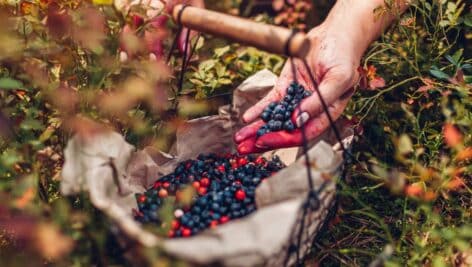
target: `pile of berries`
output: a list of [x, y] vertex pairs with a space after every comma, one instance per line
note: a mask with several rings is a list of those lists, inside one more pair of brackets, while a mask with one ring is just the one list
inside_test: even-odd
[[295, 109], [301, 101], [303, 99], [310, 96], [311, 92], [306, 90], [303, 86], [295, 82], [292, 82], [287, 89], [287, 93], [281, 101], [277, 102], [273, 102], [268, 105], [261, 114], [260, 118], [266, 123], [257, 131], [257, 136], [259, 137], [267, 133], [272, 132], [284, 130], [291, 132], [296, 128], [292, 121], [291, 122], [291, 117]]
[[[156, 181], [152, 187], [142, 194], [135, 194], [139, 210], [133, 210], [135, 219], [143, 223], [162, 223], [158, 215], [158, 211], [165, 199], [170, 196], [176, 196], [177, 203], [174, 212], [175, 217], [171, 225], [171, 229], [168, 234], [169, 237], [188, 237], [196, 234], [210, 227], [225, 223], [232, 219], [243, 217], [255, 210], [255, 189], [263, 180], [283, 168], [284, 164], [276, 157], [269, 161], [261, 156], [257, 157], [251, 155], [243, 157], [232, 154], [224, 156], [218, 156], [214, 154], [198, 155], [197, 160], [188, 160], [179, 164], [173, 172]], [[190, 206], [179, 205], [179, 194], [189, 185], [194, 187], [197, 193], [194, 197], [193, 202]]]

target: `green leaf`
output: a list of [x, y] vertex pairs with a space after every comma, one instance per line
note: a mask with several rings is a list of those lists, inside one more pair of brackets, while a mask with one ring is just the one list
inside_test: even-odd
[[411, 140], [409, 136], [405, 134], [402, 134], [399, 139], [398, 146], [398, 153], [403, 155], [406, 154], [407, 154], [413, 151], [413, 145]]
[[434, 66], [429, 70], [430, 74], [439, 79], [446, 80], [447, 80], [451, 77], [445, 73], [437, 68], [437, 67]]
[[198, 86], [202, 86], [206, 85], [200, 80], [196, 79], [189, 79], [191, 83], [192, 83]]
[[44, 128], [44, 127], [40, 121], [33, 119], [26, 119], [26, 120], [22, 122], [20, 127], [24, 130], [40, 130]]
[[23, 89], [23, 83], [17, 80], [11, 78], [5, 77], [7, 78], [0, 78], [0, 89], [10, 90]]
[[228, 52], [230, 51], [230, 46], [226, 46], [221, 48], [217, 48], [214, 50], [215, 56], [215, 57], [219, 57], [218, 58], [222, 56]]
[[459, 65], [458, 64], [458, 63], [452, 56], [448, 55], [445, 56], [448, 61], [455, 66]]
[[463, 49], [460, 49], [456, 51], [452, 56], [453, 59], [457, 64], [454, 65], [459, 65], [460, 62], [463, 54]]
[[468, 13], [464, 18], [464, 24], [469, 27], [472, 27], [472, 13]]
[[229, 79], [225, 78], [220, 78], [219, 80], [218, 78], [218, 83], [225, 85], [228, 85], [232, 83], [233, 82]]
[[113, 0], [94, 0], [92, 1], [94, 5], [111, 5], [113, 4]]

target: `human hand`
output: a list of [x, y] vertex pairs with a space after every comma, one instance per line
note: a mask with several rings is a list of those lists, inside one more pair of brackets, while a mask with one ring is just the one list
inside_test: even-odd
[[[259, 117], [262, 111], [272, 102], [280, 101], [286, 95], [286, 90], [290, 83], [295, 80], [294, 73], [298, 82], [308, 90], [314, 91], [314, 86], [311, 82], [308, 71], [301, 60], [294, 59], [295, 72], [292, 71], [292, 65], [290, 61], [287, 62], [274, 88], [258, 103], [246, 111], [243, 117], [243, 121], [251, 124], [243, 128], [235, 134], [235, 141], [237, 145], [238, 152], [242, 154], [256, 153], [274, 149], [302, 145], [303, 137], [300, 126], [304, 124], [307, 139], [314, 139], [329, 127], [329, 121], [317, 94], [313, 93], [310, 97], [304, 99], [292, 114], [292, 121], [298, 128], [292, 132], [282, 131], [268, 133], [260, 137], [256, 137], [256, 132], [264, 123]], [[311, 49], [306, 59], [309, 66], [318, 84], [319, 89], [327, 105], [331, 117], [335, 120], [341, 115], [353, 93], [353, 88], [358, 80], [357, 68], [362, 54], [353, 42], [348, 34], [330, 23], [325, 23], [307, 33], [311, 43]]]
[[[178, 4], [186, 4], [202, 8], [204, 8], [204, 0], [170, 0], [166, 1], [158, 0], [152, 0], [138, 1], [135, 0], [126, 2], [118, 8], [127, 14], [133, 5], [141, 5], [147, 10], [145, 13], [145, 17], [136, 14], [132, 15], [131, 23], [124, 26], [122, 32], [122, 36], [126, 36], [126, 34], [132, 34], [148, 20], [149, 21], [149, 25], [141, 37], [145, 44], [145, 48], [148, 53], [150, 58], [161, 58], [164, 52], [163, 45], [163, 40], [165, 36], [162, 30], [165, 26], [169, 17], [169, 16], [163, 13], [171, 14], [174, 7]], [[177, 40], [177, 46], [180, 52], [184, 54], [185, 48], [185, 43], [189, 29], [183, 28]], [[124, 62], [128, 57], [133, 55], [126, 46], [126, 42], [123, 41], [120, 54], [120, 59]], [[191, 40], [198, 34], [194, 31], [190, 31], [189, 40]], [[190, 51], [188, 48], [187, 52], [189, 55]]]

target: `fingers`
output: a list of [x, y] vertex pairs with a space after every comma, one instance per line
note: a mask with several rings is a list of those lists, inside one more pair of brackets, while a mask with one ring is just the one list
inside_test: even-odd
[[236, 143], [239, 143], [248, 138], [254, 136], [256, 136], [256, 134], [260, 127], [262, 127], [265, 123], [261, 120], [260, 120], [246, 126], [241, 129], [235, 134], [234, 139]]
[[[325, 102], [328, 106], [342, 97], [350, 97], [353, 91], [349, 91], [348, 95], [346, 96], [346, 88], [352, 88], [355, 78], [351, 69], [343, 68], [332, 70], [328, 70], [318, 87], [321, 94]], [[323, 106], [316, 91], [309, 97], [303, 100], [300, 104], [299, 108], [295, 109], [292, 118], [293, 122], [299, 127], [306, 122], [320, 114], [323, 110]]]
[[[293, 76], [292, 65], [290, 61], [287, 61], [283, 68], [274, 88], [262, 99], [256, 104], [250, 108], [244, 113], [242, 118], [244, 122], [248, 123], [253, 121], [258, 118], [264, 109], [272, 102], [279, 101], [284, 97], [286, 88], [288, 87], [293, 80]], [[298, 74], [299, 74], [303, 80], [303, 73], [299, 73], [301, 69], [301, 62], [295, 61], [294, 65]]]
[[264, 150], [257, 147], [255, 145], [257, 138], [255, 135], [243, 141], [237, 145], [237, 150], [239, 154], [244, 155], [245, 155], [253, 153], [259, 153], [264, 152]]
[[266, 96], [253, 106], [251, 107], [244, 113], [242, 118], [245, 123], [248, 123], [253, 121], [257, 119], [262, 112], [271, 102], [278, 101], [282, 97], [278, 91], [274, 89], [272, 89]]
[[[258, 138], [254, 146], [256, 149], [265, 151], [280, 148], [298, 146], [303, 143], [303, 136], [300, 128], [291, 133], [284, 131], [269, 133]], [[308, 121], [305, 125], [305, 133], [308, 141], [317, 137], [330, 127], [328, 117], [324, 111], [322, 114]], [[338, 119], [341, 115], [351, 98], [345, 98], [336, 101], [328, 109], [331, 116], [334, 120]]]

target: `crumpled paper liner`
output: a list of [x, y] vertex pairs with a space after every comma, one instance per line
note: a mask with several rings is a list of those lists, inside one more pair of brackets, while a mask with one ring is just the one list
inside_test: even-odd
[[[182, 239], [166, 239], [160, 238], [144, 230], [133, 218], [131, 212], [132, 208], [138, 208], [133, 193], [145, 191], [155, 180], [172, 171], [178, 162], [195, 157], [202, 153], [216, 153], [235, 152], [233, 134], [242, 126], [240, 115], [265, 95], [275, 84], [277, 77], [269, 71], [263, 70], [244, 81], [234, 92], [232, 105], [221, 107], [218, 115], [199, 118], [189, 121], [177, 131], [176, 141], [169, 155], [149, 147], [138, 151], [118, 134], [113, 132], [106, 132], [90, 137], [74, 136], [69, 142], [65, 150], [65, 162], [62, 173], [61, 192], [66, 195], [76, 194], [82, 191], [87, 191], [93, 204], [111, 218], [128, 237], [146, 246], [160, 246], [170, 254], [194, 264], [204, 265], [213, 264], [224, 266], [280, 266], [286, 263], [290, 265], [295, 264], [295, 254], [285, 262], [289, 246], [294, 243], [300, 226], [301, 206], [308, 194], [308, 185], [306, 169], [306, 161], [299, 148], [282, 149], [265, 153], [264, 156], [278, 155], [288, 167], [263, 182], [256, 190], [256, 202], [258, 209], [251, 215], [205, 231], [193, 237]], [[309, 210], [302, 239], [301, 254], [306, 253], [333, 203], [335, 192], [334, 178], [338, 175], [342, 161], [341, 154], [336, 148], [333, 134], [328, 130], [314, 142], [309, 151], [310, 164], [312, 171], [313, 183], [316, 189], [327, 180], [327, 184], [319, 194], [320, 208], [316, 210]], [[343, 144], [349, 147], [353, 137], [353, 130], [345, 120], [338, 120], [337, 124], [344, 139]]]

